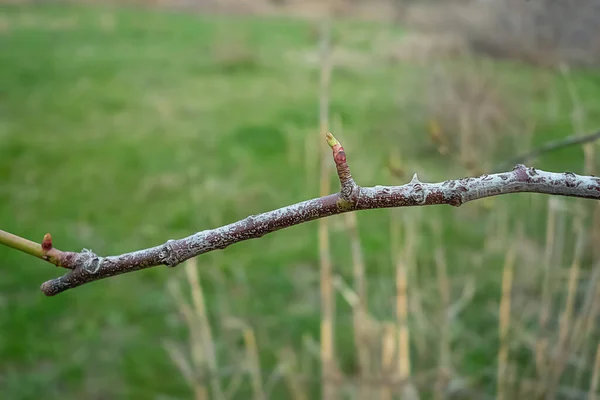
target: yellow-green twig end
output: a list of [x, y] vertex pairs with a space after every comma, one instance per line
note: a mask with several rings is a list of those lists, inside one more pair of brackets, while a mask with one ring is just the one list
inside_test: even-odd
[[326, 137], [327, 142], [329, 146], [333, 148], [335, 145], [339, 145], [339, 143], [336, 138], [335, 138], [331, 132], [327, 132]]

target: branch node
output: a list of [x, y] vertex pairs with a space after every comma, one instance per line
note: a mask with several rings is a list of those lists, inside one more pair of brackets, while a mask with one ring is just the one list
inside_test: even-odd
[[83, 259], [82, 268], [88, 273], [92, 274], [96, 274], [100, 269], [102, 265], [104, 258], [97, 255], [90, 250], [86, 249], [83, 249], [81, 254]]
[[448, 204], [454, 207], [460, 207], [464, 202], [461, 196], [457, 192], [457, 194], [451, 197], [449, 202]]
[[417, 180], [417, 182], [410, 181], [413, 186], [413, 189], [410, 194], [410, 195], [413, 199], [414, 203], [420, 205], [424, 205], [426, 201], [426, 198], [425, 191], [422, 184]]
[[522, 182], [529, 182], [531, 179], [527, 171], [527, 167], [525, 165], [521, 164], [517, 164], [513, 169], [513, 171], [515, 174], [518, 180]]
[[173, 245], [177, 241], [170, 239], [166, 243], [161, 250], [159, 257], [162, 263], [168, 267], [172, 268], [178, 265], [180, 261], [177, 257], [174, 250]]

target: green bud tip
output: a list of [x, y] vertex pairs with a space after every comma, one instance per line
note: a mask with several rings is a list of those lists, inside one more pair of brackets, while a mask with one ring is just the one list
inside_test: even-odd
[[333, 148], [335, 145], [339, 145], [339, 143], [336, 138], [335, 138], [331, 132], [327, 132], [326, 137], [327, 142], [329, 146]]

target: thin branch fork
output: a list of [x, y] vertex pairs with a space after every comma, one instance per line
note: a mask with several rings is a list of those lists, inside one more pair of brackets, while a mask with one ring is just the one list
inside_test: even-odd
[[218, 228], [202, 231], [178, 240], [169, 240], [162, 245], [115, 256], [101, 257], [86, 249], [79, 252], [64, 252], [53, 248], [50, 234], [46, 235], [41, 245], [0, 230], [0, 243], [32, 255], [69, 270], [65, 275], [43, 283], [40, 290], [49, 297], [90, 282], [159, 265], [174, 267], [186, 260], [211, 251], [224, 248], [241, 241], [258, 238], [275, 231], [329, 216], [360, 210], [397, 207], [437, 205], [445, 204], [457, 207], [469, 201], [504, 194], [526, 192], [575, 197], [600, 200], [600, 179], [592, 176], [581, 176], [570, 172], [560, 173], [547, 172], [519, 165], [509, 172], [431, 183], [420, 182], [415, 174], [410, 182], [401, 186], [387, 186], [361, 187], [355, 183], [350, 173], [343, 147], [331, 133], [327, 133], [326, 140], [331, 148], [341, 186], [339, 193], [309, 200], [257, 215], [253, 215], [236, 222]]

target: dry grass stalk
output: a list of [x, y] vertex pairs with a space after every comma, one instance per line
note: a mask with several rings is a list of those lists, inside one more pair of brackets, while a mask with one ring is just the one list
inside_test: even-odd
[[539, 316], [539, 336], [536, 345], [536, 367], [538, 374], [538, 378], [545, 376], [547, 363], [546, 356], [548, 348], [547, 326], [550, 318], [552, 294], [551, 291], [551, 278], [553, 253], [556, 231], [556, 214], [557, 212], [554, 199], [548, 199], [548, 210], [546, 228], [546, 239], [544, 261], [541, 308]]
[[595, 143], [588, 143], [583, 145], [584, 157], [584, 170], [587, 175], [596, 175], [595, 161], [596, 145]]
[[[571, 118], [573, 130], [576, 134], [583, 134], [585, 131], [585, 109], [582, 104], [579, 95], [571, 78], [570, 69], [563, 63], [560, 67], [560, 71], [563, 77], [570, 96], [573, 109], [571, 113]], [[596, 142], [592, 141], [583, 145], [582, 147], [584, 155], [584, 172], [589, 175], [596, 175], [596, 168], [595, 164], [596, 156]], [[599, 204], [591, 204], [589, 205], [581, 205], [584, 210], [591, 213], [596, 214], [599, 209]], [[589, 234], [592, 238], [596, 237], [600, 235], [600, 229], [597, 224], [592, 224]]]
[[[393, 375], [395, 352], [396, 329], [395, 324], [387, 323], [384, 329], [381, 358], [383, 362], [381, 366], [382, 370], [381, 378], [383, 382], [388, 382]], [[390, 385], [383, 384], [381, 388], [380, 395], [380, 400], [392, 400], [392, 386]]]
[[[398, 350], [398, 363], [397, 368], [398, 378], [403, 381], [407, 380], [410, 376], [411, 371], [410, 360], [410, 334], [408, 326], [408, 308], [407, 289], [408, 285], [407, 268], [406, 264], [408, 260], [413, 261], [414, 235], [413, 224], [408, 224], [405, 240], [405, 245], [404, 254], [394, 254], [396, 269], [396, 313], [398, 328], [398, 342], [397, 346]], [[390, 235], [392, 238], [399, 237], [399, 221], [393, 217], [391, 219], [392, 229], [395, 234]], [[392, 243], [391, 249], [398, 248], [398, 241]]]
[[[334, 334], [335, 300], [332, 284], [332, 266], [327, 219], [320, 219], [319, 224], [319, 240], [321, 300], [321, 348], [320, 352], [322, 367], [322, 398], [327, 399], [333, 399], [337, 398], [336, 388], [334, 380], [336, 373], [334, 343]], [[330, 37], [330, 23], [328, 19], [321, 23], [321, 34], [320, 38], [321, 56], [320, 81], [320, 132], [319, 141], [328, 133], [329, 110], [329, 96], [332, 64], [331, 60]], [[328, 156], [324, 148], [321, 159], [320, 190], [321, 197], [329, 194], [330, 185]]]
[[600, 264], [596, 263], [594, 267], [594, 273], [585, 296], [584, 303], [578, 316], [573, 323], [572, 336], [569, 349], [575, 354], [585, 343], [587, 339], [592, 339], [590, 342], [592, 348], [584, 352], [580, 364], [577, 369], [575, 378], [576, 382], [580, 380], [583, 374], [583, 370], [586, 365], [587, 352], [593, 352], [597, 342], [592, 336], [597, 327], [597, 319], [600, 314], [600, 284], [599, 280], [600, 276]]
[[166, 339], [164, 346], [174, 364], [182, 374], [189, 386], [194, 392], [194, 400], [206, 400], [209, 398], [207, 389], [202, 380], [196, 378], [196, 374], [187, 359], [183, 351], [172, 341]]
[[576, 295], [580, 271], [581, 258], [583, 252], [585, 236], [585, 231], [581, 215], [575, 221], [576, 238], [577, 237], [573, 260], [570, 268], [567, 289], [567, 296], [564, 310], [561, 316], [560, 322], [556, 355], [549, 372], [546, 377], [547, 383], [548, 396], [552, 397], [556, 395], [556, 390], [563, 372], [567, 364], [569, 357], [576, 352], [584, 336], [581, 331], [574, 329], [573, 316], [574, 303]]
[[464, 105], [459, 108], [458, 113], [459, 135], [459, 158], [462, 165], [469, 165], [473, 163], [472, 156], [475, 152], [472, 151], [473, 139], [472, 141], [473, 131], [473, 126], [470, 120], [470, 108], [468, 105]]
[[[522, 124], [516, 117], [516, 112], [505, 98], [496, 82], [488, 77], [488, 73], [478, 65], [472, 64], [467, 69], [455, 70], [448, 66], [437, 66], [433, 71], [428, 97], [429, 119], [435, 121], [437, 128], [430, 131], [432, 140], [435, 138], [437, 150], [456, 157], [457, 161], [472, 174], [480, 174], [490, 169], [490, 161], [495, 151], [517, 130], [523, 132]], [[512, 128], [513, 123], [518, 126]]]
[[[391, 258], [396, 268], [396, 309], [398, 328], [398, 375], [404, 378], [409, 378], [411, 373], [411, 364], [409, 351], [411, 338], [407, 323], [410, 305], [412, 311], [412, 315], [415, 320], [415, 326], [420, 327], [424, 332], [427, 323], [424, 317], [423, 307], [418, 288], [416, 284], [411, 287], [410, 302], [408, 296], [408, 282], [410, 275], [416, 283], [417, 264], [416, 253], [417, 240], [419, 236], [417, 232], [417, 227], [420, 222], [421, 214], [417, 212], [407, 216], [402, 221], [406, 227], [405, 232], [404, 247], [402, 252], [394, 250], [400, 248], [401, 238], [401, 221], [397, 210], [390, 210], [390, 230]], [[419, 353], [426, 354], [428, 350], [424, 335], [413, 335], [412, 338]], [[389, 172], [394, 176], [393, 170]], [[396, 176], [396, 181], [400, 178]]]
[[243, 329], [243, 334], [249, 371], [251, 376], [251, 381], [255, 400], [265, 400], [266, 398], [262, 383], [262, 379], [260, 367], [258, 347], [257, 348], [256, 338], [253, 328], [247, 327]]
[[192, 296], [192, 300], [197, 321], [196, 323], [200, 332], [200, 341], [205, 359], [210, 375], [210, 382], [213, 399], [224, 399], [223, 393], [218, 375], [218, 366], [215, 351], [215, 347], [208, 318], [206, 311], [203, 291], [200, 282], [197, 269], [197, 262], [194, 257], [185, 262], [185, 269]]
[[503, 400], [507, 398], [505, 385], [507, 380], [508, 366], [508, 356], [509, 350], [508, 335], [511, 319], [511, 298], [515, 259], [516, 253], [514, 242], [509, 248], [505, 260], [502, 282], [502, 295], [499, 310], [499, 336], [500, 344], [498, 354], [497, 387], [497, 400]]
[[592, 375], [589, 392], [588, 400], [598, 400], [597, 391], [598, 393], [598, 388], [600, 380], [600, 343], [599, 343], [596, 350], [596, 355], [595, 359], [594, 368]]
[[[600, 243], [600, 203], [595, 203], [593, 211], [590, 238], [591, 243]], [[592, 255], [595, 260], [600, 259], [600, 246], [593, 246], [592, 251]]]
[[190, 336], [189, 341], [189, 345], [191, 352], [191, 366], [188, 362], [185, 356], [174, 343], [166, 341], [165, 347], [172, 360], [186, 379], [194, 392], [196, 398], [202, 398], [207, 391], [204, 385], [205, 379], [205, 367], [204, 352], [202, 348], [202, 336], [197, 319], [191, 307], [184, 298], [179, 283], [174, 280], [169, 282], [168, 289], [171, 295], [177, 304], [180, 312], [187, 324]]
[[298, 363], [296, 355], [292, 348], [285, 348], [279, 351], [278, 356], [280, 362], [284, 367], [284, 378], [291, 394], [291, 398], [294, 400], [308, 400], [308, 396], [305, 391], [305, 387], [299, 379], [301, 373], [298, 372]]
[[[361, 245], [357, 227], [356, 215], [353, 213], [348, 213], [345, 217], [347, 229], [350, 237], [353, 263], [354, 286], [354, 290], [358, 298], [357, 306], [353, 308], [354, 342], [358, 358], [358, 363], [361, 377], [366, 377], [370, 374], [371, 368], [367, 343], [368, 339], [365, 334], [364, 329], [366, 323], [365, 317], [368, 312], [366, 292], [365, 270]], [[360, 385], [359, 390], [359, 398], [369, 398], [368, 388], [364, 385]], [[364, 381], [364, 378], [359, 381]]]
[[577, 290], [577, 286], [579, 278], [581, 265], [581, 260], [584, 246], [585, 232], [582, 219], [578, 218], [575, 224], [576, 236], [577, 237], [574, 257], [569, 272], [568, 289], [565, 307], [560, 326], [559, 335], [559, 343], [565, 343], [569, 334], [570, 327], [572, 326], [572, 319], [575, 299]]
[[450, 285], [447, 272], [447, 267], [445, 251], [442, 246], [437, 246], [435, 253], [435, 260], [437, 272], [437, 279], [438, 287], [441, 303], [440, 315], [441, 319], [440, 324], [440, 330], [441, 336], [439, 345], [440, 355], [439, 367], [437, 379], [435, 385], [435, 398], [439, 400], [444, 400], [447, 387], [450, 380], [451, 357], [450, 340], [450, 330], [449, 311], [451, 304], [451, 300]]
[[[232, 377], [227, 393], [227, 398], [232, 398], [239, 387], [243, 380], [243, 375], [248, 374], [250, 377], [250, 381], [253, 392], [253, 398], [259, 400], [266, 400], [267, 396], [267, 390], [263, 386], [263, 382], [260, 365], [259, 349], [257, 345], [256, 336], [253, 328], [243, 321], [234, 317], [227, 317], [222, 319], [224, 328], [233, 329], [240, 331], [244, 342], [245, 351], [245, 355], [243, 363], [244, 367]], [[281, 368], [278, 364], [267, 382], [266, 387], [268, 388], [274, 383], [274, 379], [278, 377]]]
[[599, 265], [596, 263], [591, 277], [588, 281], [588, 288], [585, 296], [586, 300], [583, 309], [579, 314], [576, 320], [574, 329], [583, 327], [583, 332], [578, 332], [581, 336], [580, 340], [585, 342], [582, 346], [585, 346], [581, 352], [581, 359], [575, 374], [574, 383], [574, 387], [581, 387], [581, 383], [588, 363], [588, 358], [594, 350], [596, 346], [596, 341], [592, 338], [586, 342], [591, 336], [596, 325], [595, 320], [596, 316], [600, 310], [598, 303], [600, 300], [600, 285], [598, 285], [598, 280], [600, 273]]
[[366, 284], [364, 258], [362, 252], [362, 247], [358, 231], [356, 213], [347, 213], [345, 216], [346, 225], [349, 233], [351, 245], [353, 264], [354, 288], [359, 298], [360, 303], [359, 304], [362, 309], [366, 311], [367, 309], [367, 299]]
[[230, 399], [234, 398], [236, 392], [238, 391], [244, 380], [244, 370], [238, 370], [233, 374], [225, 391], [224, 395], [226, 399]]
[[490, 217], [487, 225], [483, 248], [484, 248], [483, 254], [488, 254], [494, 251], [502, 240], [507, 237], [505, 234], [505, 227], [508, 221], [506, 207], [496, 207], [495, 212]]
[[[420, 213], [405, 219], [404, 223], [405, 227], [404, 244], [402, 252], [396, 252], [392, 250], [392, 256], [396, 269], [396, 302], [397, 342], [397, 360], [396, 381], [403, 382], [402, 391], [403, 398], [410, 399], [419, 398], [411, 379], [411, 363], [410, 344], [411, 336], [408, 323], [409, 309], [409, 300], [417, 310], [423, 310], [415, 284], [411, 289], [410, 300], [408, 291], [409, 279], [411, 275], [411, 267], [414, 274], [417, 268], [416, 250], [418, 237], [417, 226], [420, 221]], [[390, 225], [391, 249], [400, 248], [400, 223], [397, 213], [392, 212]], [[412, 313], [415, 317], [423, 319], [418, 311]], [[426, 346], [423, 339], [423, 349]]]
[[[349, 213], [344, 216], [346, 228], [350, 241], [353, 264], [353, 276], [354, 302], [349, 301], [352, 307], [353, 316], [354, 338], [354, 342], [358, 359], [359, 372], [362, 379], [359, 379], [358, 398], [370, 398], [369, 388], [364, 383], [369, 379], [369, 375], [372, 369], [371, 366], [369, 353], [371, 345], [368, 329], [365, 329], [369, 322], [369, 314], [367, 302], [367, 291], [364, 260], [358, 227], [356, 214]], [[336, 132], [343, 133], [343, 125], [340, 116], [336, 115], [334, 119], [334, 128]]]
[[314, 137], [310, 135], [306, 135], [305, 142], [305, 158], [304, 158], [306, 177], [306, 189], [311, 191], [315, 189], [311, 186], [314, 184], [314, 179], [316, 175], [319, 164], [320, 157], [318, 156], [320, 153], [315, 147], [315, 142]]

